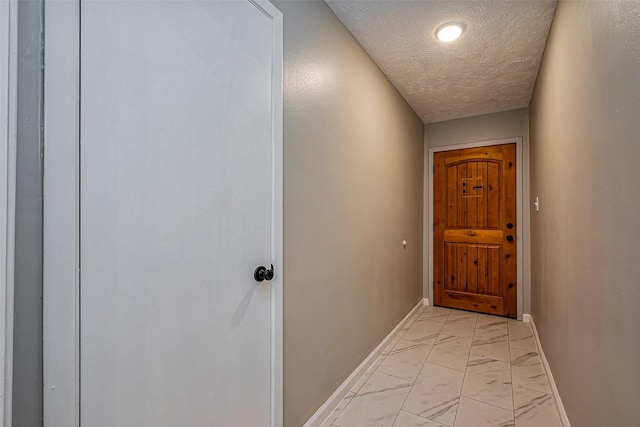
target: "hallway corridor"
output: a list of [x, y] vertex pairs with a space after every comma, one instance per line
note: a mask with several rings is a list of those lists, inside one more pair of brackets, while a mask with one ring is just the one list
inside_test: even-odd
[[550, 427], [562, 425], [537, 348], [530, 324], [498, 317], [437, 307], [424, 307], [392, 341], [368, 372], [348, 394], [324, 425], [337, 427], [380, 426], [408, 427], [421, 426], [479, 427], [483, 426]]

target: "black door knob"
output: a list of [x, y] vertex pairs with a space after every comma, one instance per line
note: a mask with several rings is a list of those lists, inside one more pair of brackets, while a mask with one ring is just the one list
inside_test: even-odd
[[274, 271], [273, 264], [271, 264], [271, 267], [265, 271], [265, 279], [266, 281], [270, 281], [273, 279], [274, 275]]
[[506, 238], [508, 242], [512, 242], [513, 240], [513, 236], [511, 235], [507, 235]]
[[507, 225], [506, 225], [508, 229], [512, 229], [513, 228], [513, 224], [511, 223], [507, 223]]
[[273, 266], [271, 263], [271, 267], [272, 268], [268, 269], [264, 266], [261, 266], [257, 267], [254, 271], [254, 279], [259, 282], [272, 280], [274, 276], [274, 271]]

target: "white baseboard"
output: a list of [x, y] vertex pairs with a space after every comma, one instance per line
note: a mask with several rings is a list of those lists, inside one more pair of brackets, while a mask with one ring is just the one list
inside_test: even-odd
[[302, 427], [320, 427], [326, 419], [332, 415], [333, 411], [373, 364], [381, 354], [387, 345], [402, 329], [424, 305], [428, 305], [428, 299], [424, 299], [419, 302], [380, 343], [363, 361], [336, 390], [328, 399]]
[[427, 298], [423, 298], [423, 305], [425, 306], [429, 306], [429, 299]]
[[531, 315], [529, 314], [524, 313], [522, 317], [522, 322], [527, 323], [531, 323], [532, 321]]
[[[560, 396], [554, 379], [549, 365], [543, 350], [534, 320], [529, 314], [523, 314], [523, 322], [530, 322], [532, 327], [538, 350], [541, 359], [551, 387], [552, 393], [557, 405], [561, 421], [564, 427], [571, 427], [571, 425], [565, 409]], [[529, 320], [524, 320], [526, 315]]]

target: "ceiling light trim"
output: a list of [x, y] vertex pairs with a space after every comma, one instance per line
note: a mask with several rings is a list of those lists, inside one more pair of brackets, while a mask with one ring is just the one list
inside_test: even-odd
[[442, 24], [437, 27], [434, 33], [436, 39], [444, 43], [450, 43], [454, 41], [459, 39], [464, 33], [466, 29], [466, 25], [459, 21], [449, 21]]

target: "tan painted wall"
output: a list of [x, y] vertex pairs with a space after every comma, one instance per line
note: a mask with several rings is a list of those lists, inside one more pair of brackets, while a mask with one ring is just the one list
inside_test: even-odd
[[[435, 147], [442, 147], [468, 143], [503, 139], [513, 137], [522, 137], [523, 143], [523, 184], [522, 195], [525, 207], [529, 207], [529, 124], [528, 119], [529, 113], [527, 108], [513, 110], [434, 123], [425, 124], [424, 146], [424, 170], [428, 172], [429, 164], [429, 149]], [[433, 300], [431, 282], [429, 278], [429, 260], [432, 255], [429, 252], [428, 242], [429, 222], [428, 213], [430, 201], [429, 196], [432, 174], [425, 172], [424, 181], [424, 246], [423, 250], [424, 262], [423, 278], [424, 294]], [[524, 240], [523, 267], [523, 273], [524, 313], [530, 313], [530, 290], [529, 223], [529, 212], [526, 208], [523, 213], [523, 225], [520, 229]]]
[[[285, 262], [284, 305], [284, 387], [285, 427], [296, 427], [303, 424], [422, 297], [422, 228], [423, 124], [324, 2], [285, 2], [274, 2], [284, 13], [285, 54], [284, 133], [284, 240]], [[408, 240], [408, 247], [404, 251], [401, 241]]]
[[603, 1], [585, 2], [561, 1], [558, 7], [531, 104], [531, 196], [540, 196], [541, 212], [532, 214], [532, 300], [533, 316], [549, 363], [572, 425], [577, 427], [604, 426], [638, 426], [640, 420], [640, 189], [640, 2]]

